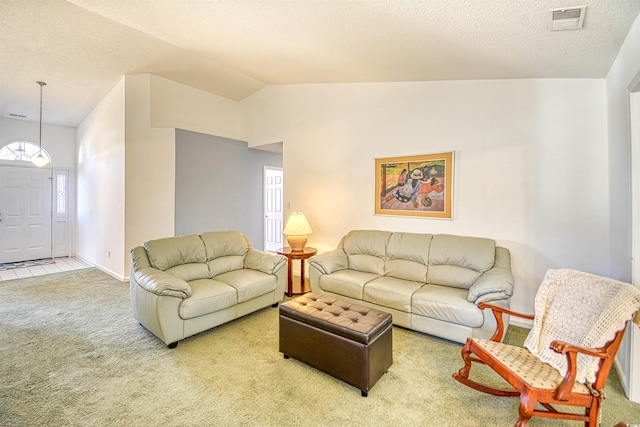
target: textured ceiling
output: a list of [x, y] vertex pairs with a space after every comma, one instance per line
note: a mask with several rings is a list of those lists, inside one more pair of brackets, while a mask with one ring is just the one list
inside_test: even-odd
[[[344, 82], [373, 82], [529, 78], [604, 78], [640, 9], [639, 0], [582, 0], [578, 1], [538, 0], [391, 0], [383, 1], [179, 0], [0, 0], [0, 117], [13, 113], [27, 116], [26, 120], [38, 121], [39, 87], [35, 82], [42, 79], [48, 83], [44, 90], [44, 122], [77, 126], [125, 73], [151, 73], [239, 101], [269, 84]], [[588, 5], [582, 30], [548, 31], [549, 9]]]

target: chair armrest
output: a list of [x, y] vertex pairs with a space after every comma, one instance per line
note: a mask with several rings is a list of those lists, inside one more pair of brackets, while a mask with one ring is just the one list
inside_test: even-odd
[[245, 256], [244, 263], [244, 267], [246, 268], [263, 272], [267, 274], [271, 274], [275, 275], [280, 269], [286, 265], [287, 258], [281, 255], [274, 254], [257, 250], [253, 248], [249, 248], [249, 249]]
[[487, 309], [491, 309], [496, 319], [497, 325], [496, 330], [490, 340], [498, 342], [501, 342], [504, 334], [505, 333], [504, 322], [502, 315], [505, 314], [516, 317], [532, 320], [534, 319], [534, 315], [525, 314], [517, 312], [492, 304], [484, 302], [478, 303], [478, 308], [482, 310]]
[[191, 296], [192, 290], [187, 282], [163, 271], [150, 267], [144, 267], [134, 272], [133, 280], [141, 287], [150, 292], [160, 296], [171, 296], [184, 299]]
[[470, 288], [467, 297], [468, 301], [478, 304], [484, 302], [511, 298], [513, 292], [514, 280], [510, 265], [510, 255], [508, 250], [500, 247], [496, 247], [496, 259], [493, 267], [489, 270], [482, 274]]
[[533, 320], [535, 315], [525, 314], [521, 313], [492, 304], [487, 302], [483, 302], [478, 304], [478, 308], [483, 309], [487, 308], [493, 310], [494, 313], [503, 313], [508, 315], [517, 317], [525, 319]]
[[309, 265], [315, 268], [323, 274], [328, 274], [348, 268], [348, 259], [343, 250], [337, 249], [313, 257], [309, 259]]
[[572, 344], [562, 341], [555, 340], [550, 343], [550, 348], [556, 352], [565, 355], [570, 352], [577, 353], [582, 353], [594, 357], [604, 359], [608, 357], [608, 353], [606, 351], [607, 347], [599, 348], [589, 348]]
[[[576, 380], [577, 372], [577, 357], [579, 353], [601, 359], [606, 359], [612, 356], [608, 351], [609, 343], [604, 347], [600, 348], [589, 348], [557, 340], [550, 342], [549, 348], [558, 353], [565, 355], [567, 362], [567, 371], [562, 381], [556, 391], [556, 398], [559, 400], [567, 400], [571, 393]], [[601, 392], [599, 389], [597, 392]]]

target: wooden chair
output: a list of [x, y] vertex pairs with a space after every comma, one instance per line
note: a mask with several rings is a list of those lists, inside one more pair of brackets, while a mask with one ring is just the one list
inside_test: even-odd
[[[535, 315], [525, 315], [486, 303], [479, 304], [480, 309], [491, 308], [497, 320], [497, 328], [490, 340], [468, 338], [461, 352], [465, 366], [452, 376], [461, 383], [483, 392], [498, 396], [520, 397], [519, 414], [515, 427], [527, 426], [531, 416], [581, 421], [588, 427], [597, 427], [601, 403], [604, 396], [604, 387], [625, 330], [626, 324], [636, 314], [636, 323], [640, 323], [640, 291], [631, 285], [573, 270], [549, 270], [538, 291], [535, 302]], [[523, 348], [501, 343], [505, 333], [503, 315], [514, 316], [535, 321]], [[512, 389], [495, 388], [469, 378], [472, 362], [486, 364], [511, 385]], [[558, 410], [554, 405], [564, 405], [584, 408], [583, 413]]]

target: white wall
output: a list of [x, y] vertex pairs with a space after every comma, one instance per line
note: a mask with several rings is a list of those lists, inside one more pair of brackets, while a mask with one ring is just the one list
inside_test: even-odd
[[610, 262], [612, 276], [621, 280], [631, 281], [631, 172], [629, 110], [629, 92], [634, 80], [640, 73], [640, 16], [634, 24], [625, 41], [614, 64], [610, 70], [606, 80], [607, 94], [609, 157], [610, 172], [609, 181], [612, 209], [610, 222], [611, 226], [610, 244], [612, 249]]
[[[322, 252], [335, 248], [340, 238], [351, 229], [377, 229], [412, 232], [445, 233], [493, 238], [511, 251], [516, 287], [511, 306], [518, 311], [532, 312], [535, 293], [546, 270], [550, 268], [573, 268], [598, 274], [609, 274], [609, 212], [608, 203], [605, 80], [509, 80], [368, 84], [342, 84], [271, 86], [242, 101], [243, 122], [250, 144], [284, 141], [285, 207], [290, 203], [289, 211], [304, 211], [314, 231], [308, 242]], [[454, 217], [453, 221], [374, 215], [374, 158], [456, 151]]]
[[124, 243], [125, 259], [123, 275], [128, 276], [131, 262], [129, 249], [151, 239], [173, 236], [174, 227], [175, 161], [175, 130], [168, 128], [152, 128], [150, 120], [151, 116], [151, 74], [125, 75], [125, 145], [126, 181], [124, 186], [125, 198], [125, 239]]
[[[611, 248], [610, 258], [611, 276], [624, 281], [631, 281], [632, 263], [631, 182], [632, 170], [631, 159], [630, 110], [629, 94], [640, 82], [640, 17], [638, 17], [627, 36], [613, 65], [606, 79], [607, 91], [609, 162], [609, 173], [610, 203], [611, 207], [609, 244]], [[639, 378], [640, 366], [640, 332], [637, 327], [630, 327], [621, 346], [617, 359], [622, 383], [630, 397], [635, 401], [640, 402], [640, 381], [636, 380], [632, 385], [631, 378]], [[634, 224], [634, 236], [640, 236], [640, 224]], [[634, 188], [636, 200], [640, 200], [640, 188]], [[634, 174], [640, 174], [640, 165], [633, 165]], [[633, 150], [640, 150], [640, 147], [633, 146]], [[635, 272], [637, 278], [640, 272]], [[639, 282], [634, 285], [640, 286]]]
[[232, 138], [238, 138], [239, 110], [237, 102], [150, 74], [125, 76], [126, 120], [126, 182], [125, 245], [126, 253], [124, 275], [128, 276], [130, 265], [129, 249], [148, 240], [175, 235], [175, 129], [177, 128]]
[[172, 128], [188, 130], [200, 133], [219, 136], [232, 139], [240, 139], [239, 116], [239, 106], [238, 102], [198, 89], [150, 74], [151, 94], [151, 126], [155, 128]]
[[[82, 197], [79, 201], [78, 238], [79, 256], [117, 277], [127, 280], [130, 268], [130, 248], [142, 244], [146, 240], [174, 235], [175, 201], [175, 128], [204, 132], [214, 132], [219, 136], [239, 138], [239, 107], [237, 102], [149, 74], [126, 75], [78, 127], [79, 177], [84, 181], [79, 186]], [[113, 201], [105, 205], [105, 199]]]
[[[71, 127], [52, 125], [43, 123], [42, 132], [42, 146], [50, 155], [52, 162], [48, 167], [67, 169], [74, 169], [76, 164], [76, 129]], [[27, 141], [39, 145], [39, 123], [15, 119], [0, 118], [0, 148], [11, 141]]]
[[77, 180], [77, 255], [83, 259], [117, 277], [122, 278], [125, 264], [124, 243], [124, 193], [125, 171], [124, 167], [125, 129], [124, 105], [125, 99], [125, 86], [123, 78], [118, 83], [84, 120], [77, 129], [78, 153]]

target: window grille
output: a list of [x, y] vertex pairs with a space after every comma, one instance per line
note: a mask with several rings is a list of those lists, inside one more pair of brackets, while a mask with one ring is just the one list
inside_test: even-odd
[[67, 184], [66, 175], [58, 174], [56, 181], [56, 202], [57, 209], [56, 207], [57, 214], [66, 214], [66, 202]]
[[[0, 148], [0, 160], [5, 160], [27, 162], [31, 162], [33, 157], [37, 156], [40, 151], [39, 145], [26, 141], [13, 141]], [[42, 150], [42, 154], [51, 164], [51, 158], [44, 148]]]

